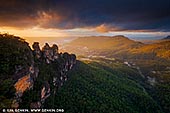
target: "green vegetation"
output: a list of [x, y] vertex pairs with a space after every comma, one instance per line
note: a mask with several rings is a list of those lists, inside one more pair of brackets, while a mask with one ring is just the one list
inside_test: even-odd
[[[127, 38], [123, 36], [116, 36], [114, 37], [86, 37], [78, 38], [77, 40], [73, 40], [69, 45], [69, 42], [65, 47], [66, 49], [79, 55], [82, 55], [88, 57], [99, 56], [103, 56], [106, 58], [116, 58], [123, 62], [125, 61], [136, 65], [132, 66], [132, 68], [136, 67], [140, 74], [144, 75], [144, 79], [138, 77], [138, 74], [133, 74], [135, 73], [130, 74], [127, 69], [123, 66], [119, 65], [112, 67], [109, 63], [105, 64], [103, 68], [107, 69], [109, 71], [116, 73], [115, 69], [121, 72], [129, 73], [123, 77], [127, 76], [141, 84], [152, 97], [156, 100], [158, 104], [160, 104], [164, 112], [169, 113], [170, 111], [170, 95], [169, 93], [170, 85], [170, 41], [168, 40], [158, 40], [151, 44], [143, 44], [139, 42], [136, 42]], [[148, 77], [152, 80], [153, 84], [149, 81]], [[70, 44], [73, 44], [76, 46], [70, 46]]]
[[[86, 57], [82, 57], [84, 62], [78, 61], [75, 67], [68, 74], [69, 80], [61, 87], [57, 85], [57, 88], [53, 84], [53, 78], [55, 77], [60, 78], [60, 72], [64, 67], [64, 63], [67, 58], [61, 57], [49, 64], [43, 63], [44, 59], [39, 59], [33, 58], [32, 51], [24, 39], [8, 34], [0, 34], [0, 74], [0, 108], [10, 108], [15, 92], [14, 84], [16, 81], [22, 74], [21, 72], [28, 69], [34, 61], [34, 66], [39, 67], [39, 75], [34, 81], [33, 90], [29, 90], [25, 91], [22, 97], [22, 101], [20, 104], [20, 108], [30, 108], [30, 103], [40, 101], [41, 88], [48, 82], [50, 86], [51, 96], [47, 98], [43, 107], [46, 108], [63, 108], [68, 113], [76, 112], [105, 113], [163, 113], [161, 112], [170, 113], [170, 68], [169, 53], [170, 41], [164, 41], [154, 44], [147, 45], [130, 40], [126, 37], [120, 36], [108, 38], [109, 37], [95, 37], [78, 39], [69, 46], [73, 53], [82, 53], [92, 56]], [[150, 85], [150, 82], [147, 77], [153, 78], [156, 83]], [[130, 62], [131, 66], [127, 66], [124, 61]], [[61, 81], [59, 79], [56, 83], [61, 85]], [[96, 45], [92, 45], [95, 41]], [[54, 93], [57, 89], [58, 91]]]
[[[92, 60], [96, 60], [100, 61], [100, 64], [102, 64], [102, 68], [106, 69], [109, 71], [118, 75], [121, 75], [121, 77], [126, 78], [126, 77], [130, 79], [135, 81], [144, 87], [150, 96], [152, 96], [162, 108], [165, 113], [169, 113], [170, 111], [170, 107], [169, 109], [170, 103], [170, 71], [165, 67], [169, 66], [169, 63], [164, 61], [156, 60], [140, 60], [136, 61], [138, 66], [140, 66], [143, 73], [148, 75], [153, 78], [156, 78], [156, 82], [154, 86], [150, 86], [148, 83], [147, 79], [143, 78], [135, 68], [130, 68], [117, 61], [118, 60], [112, 61], [100, 58], [96, 58]], [[151, 69], [154, 70], [156, 70], [156, 73], [147, 73], [151, 71]], [[96, 66], [100, 66], [99, 63], [92, 63], [95, 64]]]
[[156, 87], [156, 92], [157, 93], [153, 94], [157, 100], [160, 104], [162, 108], [164, 111], [164, 112], [169, 113], [170, 111], [170, 85], [168, 84], [157, 84]]
[[134, 81], [125, 77], [121, 76], [121, 70], [119, 74], [113, 73], [105, 69], [100, 66], [93, 63], [88, 64], [81, 62], [77, 62], [77, 64], [75, 68], [69, 74], [69, 79], [64, 85], [56, 94], [51, 96], [46, 100], [45, 107], [48, 108], [63, 108], [68, 113], [78, 112], [101, 113], [124, 113], [122, 112], [131, 113], [137, 113], [141, 112], [152, 113], [156, 113], [161, 112], [158, 105], [155, 102], [148, 94], [144, 89], [144, 88]]
[[32, 62], [31, 61], [33, 57], [31, 51], [31, 49], [29, 47], [27, 42], [25, 42], [25, 40], [15, 36], [6, 34], [0, 34], [0, 58], [1, 56], [0, 65], [1, 63], [0, 68], [0, 72], [2, 77], [5, 74], [7, 78], [13, 74], [14, 74], [15, 70], [16, 67], [14, 66], [18, 66], [18, 65], [26, 67], [26, 66], [30, 66]]
[[96, 61], [97, 62], [92, 62], [90, 63], [96, 66], [100, 66], [99, 67], [104, 69], [114, 74], [119, 75], [119, 77], [127, 78], [135, 81], [139, 83], [142, 82], [140, 83], [144, 82], [144, 78], [141, 76], [136, 68], [131, 68], [126, 65], [121, 61], [116, 59], [114, 59], [108, 58], [110, 59], [105, 58], [101, 58], [95, 57], [97, 58], [92, 58], [91, 57], [92, 61]]
[[12, 35], [6, 34], [0, 34], [0, 87], [0, 108], [10, 108], [11, 103], [15, 93], [14, 82], [15, 84], [15, 77], [18, 75], [15, 75], [16, 73], [17, 68], [19, 72], [19, 70], [28, 68], [28, 66], [30, 66], [32, 62], [32, 54], [30, 49], [28, 45], [29, 44], [24, 41], [25, 40], [18, 37]]

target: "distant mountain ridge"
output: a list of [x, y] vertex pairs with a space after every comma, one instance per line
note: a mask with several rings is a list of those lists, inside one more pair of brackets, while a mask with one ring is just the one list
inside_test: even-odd
[[166, 36], [168, 37], [163, 38], [163, 40], [170, 39], [170, 35]]
[[113, 37], [105, 36], [98, 36], [82, 37], [77, 39], [72, 41], [72, 42], [69, 43], [74, 45], [81, 46], [86, 46], [91, 49], [113, 49], [113, 47], [118, 46], [120, 47], [125, 46], [124, 44], [126, 44], [127, 47], [128, 46], [133, 46], [131, 47], [135, 46], [137, 47], [142, 45], [142, 43], [131, 40], [129, 38], [122, 35], [119, 35], [115, 36], [111, 36]]
[[144, 45], [143, 43], [131, 40], [128, 38], [122, 35], [117, 35], [119, 36], [111, 36], [113, 37], [107, 36], [95, 36], [85, 37], [81, 37], [77, 39], [72, 41], [73, 42], [68, 43], [63, 46], [65, 51], [67, 51], [75, 53], [78, 55], [109, 55], [109, 53], [118, 54], [123, 52], [127, 52], [130, 49], [134, 48], [138, 48]]
[[[75, 53], [78, 55], [102, 55], [112, 57], [124, 58], [137, 57], [143, 57], [144, 54], [147, 54], [149, 58], [151, 56], [155, 58], [158, 57], [162, 58], [166, 58], [170, 59], [169, 51], [170, 47], [170, 42], [168, 41], [161, 41], [151, 44], [146, 44], [136, 41], [129, 39], [129, 38], [122, 35], [117, 35], [119, 36], [111, 36], [113, 37], [107, 36], [98, 36], [82, 37], [72, 41], [73, 42], [67, 43], [68, 44], [64, 45], [65, 51], [67, 51]], [[75, 46], [72, 46], [73, 45]]]

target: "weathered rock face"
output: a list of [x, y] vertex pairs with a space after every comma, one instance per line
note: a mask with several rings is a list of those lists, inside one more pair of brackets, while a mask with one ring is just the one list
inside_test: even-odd
[[52, 45], [54, 46], [50, 47], [48, 43], [45, 43], [45, 45], [42, 49], [42, 51], [40, 50], [39, 43], [38, 42], [34, 42], [33, 46], [32, 44], [33, 50], [33, 52], [36, 58], [39, 59], [44, 59], [47, 64], [48, 62], [48, 64], [52, 62], [50, 61], [53, 61], [59, 57], [58, 48], [59, 47], [55, 44]]
[[50, 84], [47, 82], [46, 82], [43, 87], [41, 91], [41, 102], [44, 103], [45, 99], [49, 97], [50, 95]]
[[56, 93], [58, 89], [62, 86], [67, 79], [68, 77], [67, 73], [72, 67], [75, 63], [76, 59], [75, 55], [70, 54], [66, 53], [62, 54], [62, 53], [58, 54], [58, 46], [54, 44], [50, 47], [48, 43], [47, 42], [41, 50], [38, 42], [35, 42], [32, 46], [33, 50], [30, 48], [28, 43], [23, 39], [22, 38], [7, 34], [0, 34], [0, 40], [1, 44], [0, 51], [1, 58], [0, 63], [0, 70], [1, 74], [0, 79], [1, 92], [0, 96], [0, 100], [2, 99], [4, 100], [0, 102], [0, 107], [9, 108], [17, 108], [21, 107], [25, 108], [29, 107], [34, 108], [38, 108], [43, 107], [43, 104], [48, 97], [52, 94]]
[[[39, 69], [33, 65], [31, 65], [28, 69], [26, 74], [25, 74], [20, 78], [18, 80], [15, 84], [14, 86], [15, 86], [16, 91], [16, 95], [17, 95], [19, 96], [18, 97], [21, 97], [23, 95], [21, 94], [26, 90], [32, 88], [34, 80], [38, 77]], [[20, 96], [18, 95], [20, 95], [21, 95], [21, 96]]]
[[51, 48], [53, 52], [53, 59], [57, 59], [59, 56], [58, 50], [58, 46], [55, 44], [53, 44], [53, 46]]
[[[66, 80], [67, 82], [68, 77], [67, 72], [72, 69], [73, 65], [76, 64], [76, 57], [74, 54], [64, 53], [59, 53], [58, 50], [58, 46], [55, 44], [53, 44], [50, 48], [50, 46], [47, 42], [43, 48], [42, 46], [42, 51], [40, 48], [38, 43], [36, 41], [33, 45], [33, 49], [34, 57], [38, 59], [38, 61], [37, 63], [39, 66], [44, 65], [48, 67], [49, 65], [52, 68], [55, 74], [53, 75], [51, 75], [45, 74], [44, 77], [46, 76], [49, 79], [43, 79], [43, 83], [39, 90], [40, 90], [40, 93], [38, 101], [37, 101], [30, 103], [30, 107], [33, 108], [42, 108], [45, 101], [49, 96], [56, 93], [59, 88], [63, 85]], [[37, 74], [36, 74], [31, 78], [34, 78], [34, 82], [36, 80]], [[41, 70], [42, 71], [40, 67], [40, 74], [41, 72], [42, 74]], [[50, 88], [53, 87], [53, 89]], [[35, 88], [31, 89], [34, 90], [34, 89]], [[52, 77], [49, 77], [50, 76]], [[50, 82], [51, 81], [53, 82]]]
[[42, 53], [41, 52], [39, 45], [39, 42], [34, 42], [33, 46], [32, 44], [33, 50], [33, 52], [36, 58], [40, 58]]
[[[27, 90], [31, 90], [33, 87], [35, 79], [38, 77], [39, 70], [38, 68], [34, 66], [34, 62], [31, 66], [26, 69], [22, 69], [22, 67], [19, 71], [17, 70], [15, 74], [15, 77], [21, 77], [15, 82], [14, 86], [16, 90], [15, 96], [11, 106], [13, 107], [11, 108], [17, 108], [19, 107], [19, 103], [22, 101], [21, 97], [22, 97], [24, 92]], [[16, 75], [20, 75], [21, 76], [16, 76]], [[16, 78], [15, 79], [16, 81]]]
[[50, 47], [48, 43], [46, 43], [44, 47], [42, 49], [43, 57], [45, 60], [45, 62], [49, 64], [51, 60], [52, 61], [53, 60], [52, 55], [53, 57], [53, 52]]

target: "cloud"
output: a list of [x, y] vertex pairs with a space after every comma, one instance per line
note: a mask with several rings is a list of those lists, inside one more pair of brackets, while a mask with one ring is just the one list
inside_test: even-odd
[[157, 0], [72, 0], [68, 1], [64, 0], [15, 0], [9, 1], [5, 0], [1, 0], [0, 9], [0, 26], [12, 27], [21, 28], [29, 28], [37, 26], [41, 28], [45, 28], [62, 29], [88, 28], [93, 28], [100, 32], [119, 31], [161, 31], [166, 32], [170, 31], [170, 0], [164, 0], [163, 1]]
[[118, 27], [111, 26], [104, 24], [102, 24], [98, 26], [94, 29], [99, 32], [104, 33], [111, 31], [122, 31], [124, 30]]

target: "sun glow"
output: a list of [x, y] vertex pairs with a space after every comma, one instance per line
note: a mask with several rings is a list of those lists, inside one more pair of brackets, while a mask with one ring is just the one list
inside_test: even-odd
[[58, 40], [63, 38], [64, 39], [66, 37], [68, 37], [68, 34], [61, 30], [53, 29], [45, 29], [36, 27], [32, 28], [28, 28], [22, 29], [10, 27], [0, 27], [0, 33], [8, 33], [13, 35], [18, 36], [22, 38], [26, 39], [27, 42], [32, 43], [36, 41], [41, 42], [39, 43], [44, 43], [46, 41], [50, 42], [54, 42]]
[[36, 27], [23, 29], [16, 28], [10, 27], [0, 27], [0, 32], [3, 33], [8, 33], [17, 35], [23, 37], [64, 37], [68, 36], [61, 30], [53, 29], [45, 29]]
[[109, 36], [120, 35], [124, 35], [130, 38], [137, 37], [142, 38], [142, 37], [146, 38], [151, 37], [161, 37], [165, 36], [169, 34], [169, 32], [153, 32], [129, 31], [112, 31], [104, 32], [99, 30], [95, 28], [84, 28], [66, 29], [59, 29], [45, 28], [41, 28], [37, 26], [30, 28], [24, 28], [6, 27], [0, 27], [0, 33], [5, 33], [14, 34], [12, 35], [18, 36], [22, 38], [27, 39], [25, 40], [31, 44], [36, 41], [40, 42], [41, 46], [42, 45], [46, 42], [51, 43], [57, 43], [62, 44], [66, 42], [68, 40], [70, 40], [74, 38], [86, 36]]

